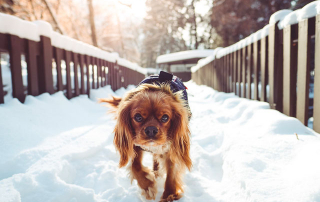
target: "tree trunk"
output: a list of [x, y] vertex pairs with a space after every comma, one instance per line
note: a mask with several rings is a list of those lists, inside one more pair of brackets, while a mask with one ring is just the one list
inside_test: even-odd
[[196, 19], [195, 4], [195, 0], [194, 0], [191, 2], [191, 6], [193, 14], [193, 25], [192, 27], [191, 25], [191, 30], [193, 26], [193, 34], [195, 39], [195, 49], [198, 49], [199, 44], [198, 40], [197, 31], [197, 23]]
[[60, 32], [60, 33], [64, 35], [64, 33], [54, 13], [53, 14], [53, 10], [51, 6], [48, 2], [47, 0], [43, 0], [43, 1], [48, 9], [50, 14], [54, 21], [57, 27]]
[[98, 47], [97, 39], [96, 35], [96, 31], [94, 19], [94, 13], [93, 9], [92, 0], [87, 0], [87, 2], [89, 10], [89, 20], [91, 28], [91, 32], [92, 42], [94, 46]]

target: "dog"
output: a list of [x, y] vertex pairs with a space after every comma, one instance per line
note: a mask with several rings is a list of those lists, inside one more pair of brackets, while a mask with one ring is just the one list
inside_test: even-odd
[[[142, 191], [142, 195], [149, 200], [155, 200], [157, 193], [157, 188], [156, 179], [166, 174], [166, 178], [163, 193], [160, 201], [172, 201], [180, 199], [183, 193], [183, 183], [182, 178], [186, 168], [190, 170], [192, 166], [192, 162], [190, 156], [190, 138], [189, 121], [191, 117], [191, 112], [186, 99], [187, 94], [185, 89], [180, 90], [175, 87], [184, 85], [177, 77], [173, 78], [171, 74], [164, 72], [160, 72], [160, 76], [149, 77], [140, 83], [137, 88], [130, 91], [122, 98], [113, 97], [110, 99], [101, 99], [100, 102], [105, 102], [112, 108], [116, 115], [116, 125], [114, 129], [114, 144], [116, 149], [120, 154], [119, 168], [123, 167], [128, 164], [129, 173], [131, 178], [131, 183], [135, 179]], [[153, 156], [153, 171], [142, 165], [143, 152], [150, 152]]]

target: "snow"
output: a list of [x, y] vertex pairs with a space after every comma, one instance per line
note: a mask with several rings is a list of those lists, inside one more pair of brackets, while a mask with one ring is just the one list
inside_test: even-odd
[[256, 42], [260, 40], [261, 38], [261, 34], [262, 30], [258, 30], [258, 31], [253, 34], [252, 33], [253, 38], [253, 42]]
[[[296, 119], [270, 109], [268, 103], [249, 100], [230, 94], [218, 92], [206, 86], [198, 86], [191, 81], [187, 83], [190, 105], [193, 115], [190, 123], [192, 140], [191, 145], [192, 170], [185, 175], [185, 193], [180, 202], [206, 201], [320, 201], [320, 162], [318, 158], [320, 151], [320, 135], [307, 128]], [[28, 96], [24, 105], [16, 99], [9, 103], [0, 105], [0, 201], [13, 202], [24, 201], [28, 202], [57, 201], [83, 202], [90, 201], [120, 201], [124, 202], [147, 201], [142, 197], [135, 181], [131, 184], [127, 174], [127, 170], [118, 168], [119, 156], [114, 149], [112, 132], [115, 122], [110, 114], [106, 114], [106, 108], [83, 95], [69, 100], [64, 97], [62, 92], [51, 95], [45, 94], [36, 97]], [[114, 94], [109, 86], [93, 91], [94, 97], [107, 97]], [[157, 197], [158, 201], [162, 193], [164, 180], [160, 180]], [[121, 96], [128, 89], [120, 89], [115, 93]], [[143, 161], [151, 166], [150, 154]]]
[[245, 44], [246, 42], [245, 46], [248, 46], [253, 43], [254, 39], [254, 35], [252, 34], [246, 38], [245, 39]]
[[289, 25], [295, 24], [299, 22], [298, 18], [300, 14], [301, 9], [298, 9], [293, 12], [289, 13], [285, 18], [280, 21], [278, 25], [279, 29], [282, 29]]
[[278, 26], [279, 26], [279, 29], [283, 29], [285, 27], [289, 25], [295, 24], [302, 20], [316, 16], [318, 14], [320, 14], [320, 3], [319, 1], [315, 1], [306, 5], [301, 9], [299, 9], [293, 12], [288, 14], [285, 18], [281, 20]]
[[167, 63], [171, 62], [184, 60], [188, 59], [199, 58], [204, 58], [209, 56], [213, 54], [214, 52], [214, 50], [191, 50], [187, 51], [184, 51], [173, 53], [162, 55], [158, 56], [156, 61], [158, 64], [161, 63]]
[[292, 10], [286, 9], [282, 9], [284, 10], [280, 10], [276, 12], [271, 15], [269, 20], [269, 24], [273, 24], [277, 23], [277, 22], [282, 20], [286, 16], [292, 12]]
[[262, 29], [261, 34], [261, 38], [263, 38], [269, 35], [269, 29], [271, 25], [269, 24], [267, 25]]
[[312, 2], [306, 5], [302, 8], [298, 17], [298, 21], [302, 21], [302, 20], [316, 16], [316, 15], [320, 13], [317, 12], [317, 7], [319, 7], [320, 6], [320, 2], [319, 1], [315, 1], [313, 2]]
[[[51, 38], [53, 31], [52, 26], [47, 22], [42, 20], [39, 20], [32, 22], [38, 26], [38, 34], [39, 36], [43, 35], [41, 36], [47, 36], [45, 37]], [[29, 39], [30, 38], [26, 38], [29, 36], [24, 36], [23, 38]], [[29, 21], [25, 21], [23, 22], [27, 22]]]
[[199, 60], [196, 66], [194, 66], [191, 68], [191, 72], [195, 72], [199, 69], [213, 61], [215, 59], [218, 52], [224, 48], [219, 47], [215, 49], [214, 49], [213, 53], [209, 56], [205, 58]]
[[38, 26], [33, 23], [21, 20], [21, 19], [15, 16], [8, 15], [6, 14], [0, 13], [0, 33], [5, 33], [19, 36], [21, 38], [26, 38], [35, 41], [40, 41], [40, 38], [38, 34]]

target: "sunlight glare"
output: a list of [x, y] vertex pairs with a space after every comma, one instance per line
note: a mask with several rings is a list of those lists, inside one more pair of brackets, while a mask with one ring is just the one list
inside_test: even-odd
[[132, 13], [138, 17], [143, 18], [146, 14], [146, 5], [145, 7], [146, 0], [118, 0], [118, 2], [124, 5], [131, 6], [132, 12]]

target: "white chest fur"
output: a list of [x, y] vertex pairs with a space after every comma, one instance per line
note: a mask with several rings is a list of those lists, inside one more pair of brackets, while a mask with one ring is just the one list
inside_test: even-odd
[[155, 154], [163, 154], [168, 152], [170, 148], [171, 143], [165, 143], [167, 144], [159, 145], [146, 145], [134, 144], [137, 146], [141, 147], [143, 150], [148, 151]]

